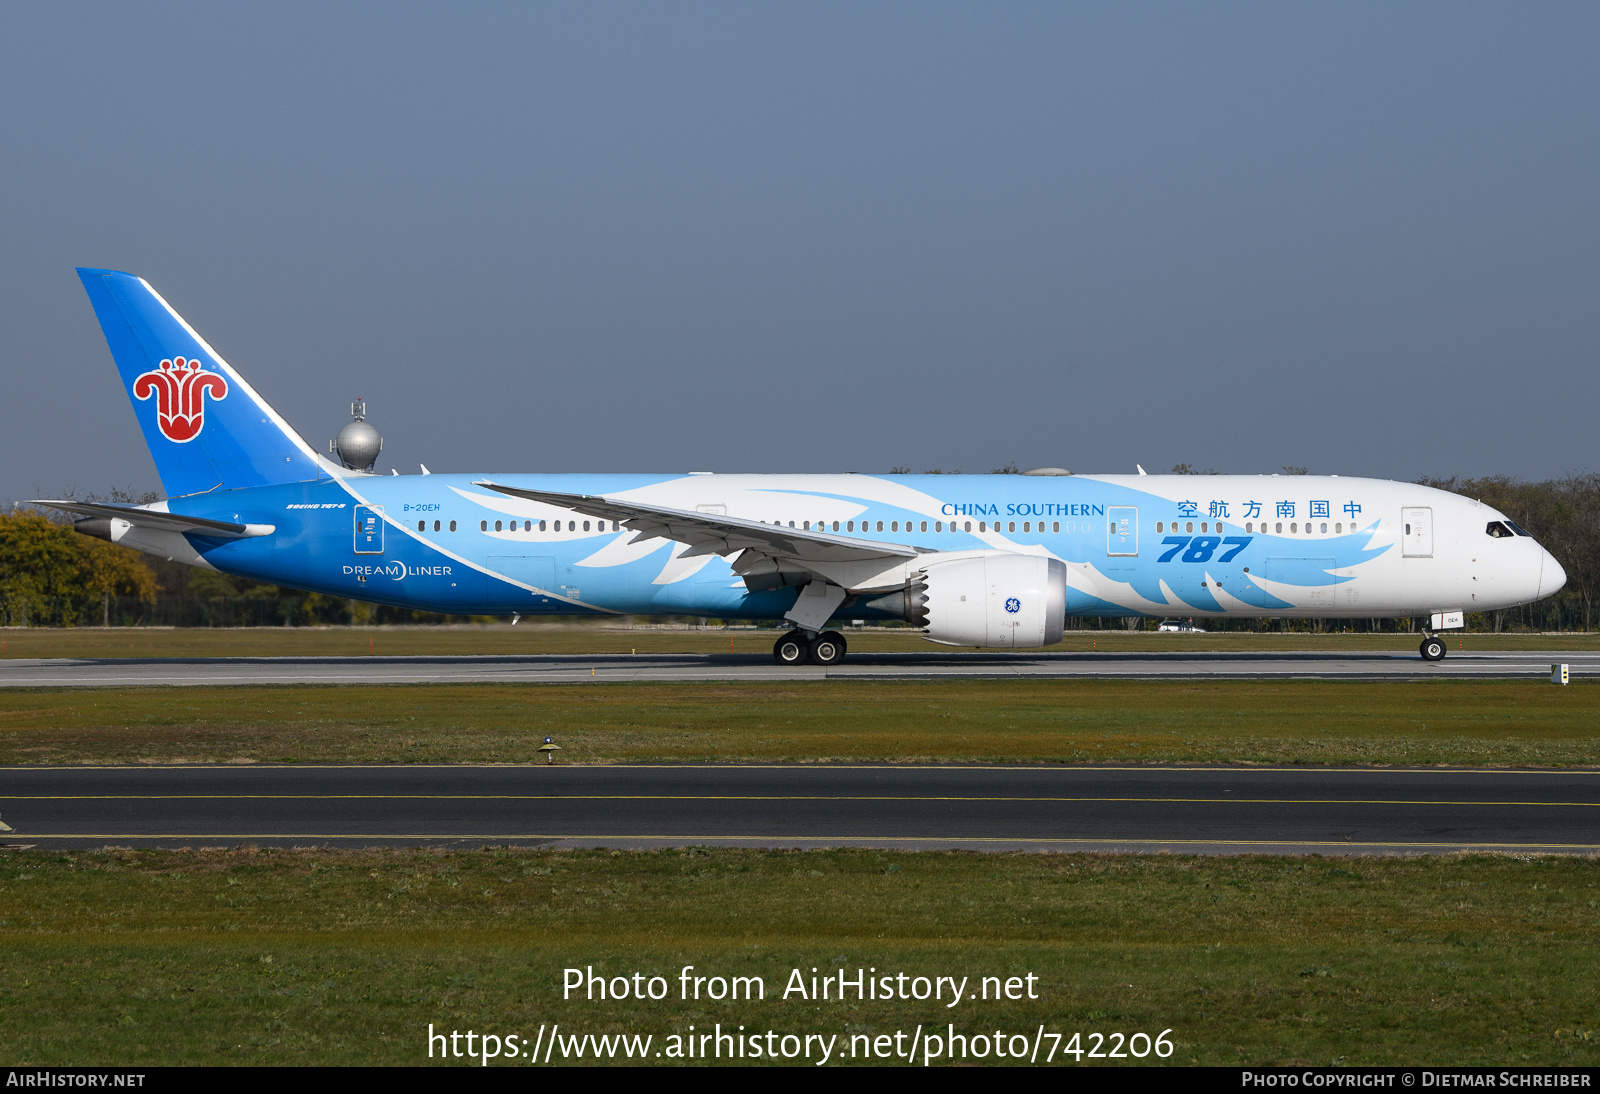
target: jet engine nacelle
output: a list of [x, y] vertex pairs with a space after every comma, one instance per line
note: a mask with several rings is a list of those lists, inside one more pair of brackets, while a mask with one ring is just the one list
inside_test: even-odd
[[942, 562], [930, 561], [920, 578], [920, 597], [908, 592], [907, 601], [921, 599], [920, 610], [929, 640], [945, 644], [997, 648], [1020, 648], [1050, 645], [1062, 639], [1066, 604], [1066, 565], [1058, 559], [1004, 552], [986, 552]]

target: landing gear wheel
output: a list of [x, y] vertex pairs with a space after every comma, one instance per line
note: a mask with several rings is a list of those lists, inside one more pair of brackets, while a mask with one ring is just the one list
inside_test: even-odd
[[1421, 656], [1428, 661], [1440, 661], [1444, 659], [1447, 651], [1447, 645], [1443, 639], [1437, 636], [1429, 636], [1422, 641], [1420, 648]]
[[774, 647], [773, 654], [776, 662], [783, 665], [796, 665], [806, 660], [809, 652], [809, 646], [802, 632], [792, 631], [777, 640]]
[[824, 632], [811, 641], [810, 657], [815, 664], [826, 666], [838, 664], [844, 657], [845, 650], [843, 641], [830, 632]]
[[819, 637], [826, 638], [836, 643], [839, 649], [839, 656], [842, 660], [847, 653], [847, 641], [842, 633], [835, 631], [827, 631], [822, 633]]

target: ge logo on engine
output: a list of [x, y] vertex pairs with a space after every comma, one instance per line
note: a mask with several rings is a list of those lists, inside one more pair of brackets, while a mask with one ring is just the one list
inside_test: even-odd
[[1005, 610], [1009, 613], [1015, 614], [1019, 612], [1021, 607], [1020, 601], [1016, 598], [1008, 598], [1005, 603]]

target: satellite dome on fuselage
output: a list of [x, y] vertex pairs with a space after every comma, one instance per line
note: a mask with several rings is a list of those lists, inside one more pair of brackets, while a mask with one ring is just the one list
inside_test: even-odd
[[346, 424], [338, 434], [335, 441], [337, 453], [347, 467], [360, 470], [371, 470], [382, 448], [382, 440], [377, 430], [365, 421], [359, 419]]

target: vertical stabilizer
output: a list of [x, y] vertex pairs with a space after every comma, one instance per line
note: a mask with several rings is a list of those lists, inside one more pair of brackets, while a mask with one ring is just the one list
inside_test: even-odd
[[79, 268], [78, 272], [88, 293], [168, 495], [175, 496], [307, 480], [326, 474], [316, 453], [143, 279], [117, 271]]

